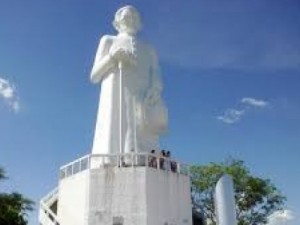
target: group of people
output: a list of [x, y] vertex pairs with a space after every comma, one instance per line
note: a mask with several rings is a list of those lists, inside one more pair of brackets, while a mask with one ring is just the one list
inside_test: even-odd
[[170, 151], [162, 150], [158, 152], [154, 149], [150, 151], [151, 155], [149, 157], [149, 161], [148, 165], [151, 167], [158, 168], [158, 164], [159, 166], [159, 168], [165, 170], [170, 170], [173, 172], [177, 172], [177, 164], [176, 162], [171, 160], [171, 155]]

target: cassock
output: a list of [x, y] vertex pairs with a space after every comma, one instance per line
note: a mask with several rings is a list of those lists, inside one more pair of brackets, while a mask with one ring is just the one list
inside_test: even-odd
[[[167, 110], [162, 101], [161, 97], [162, 85], [156, 55], [153, 49], [148, 45], [134, 37], [127, 35], [122, 35], [112, 36], [106, 35], [101, 38], [91, 74], [91, 81], [95, 83], [101, 83], [101, 88], [97, 118], [92, 151], [92, 154], [112, 154], [136, 152], [145, 152], [158, 148], [158, 141], [159, 135], [165, 131], [167, 124]], [[111, 56], [111, 52], [116, 48], [120, 47], [131, 53], [133, 57], [133, 63], [129, 64], [123, 63], [121, 69], [116, 61]], [[122, 102], [122, 130], [120, 133], [120, 99]], [[122, 100], [120, 97], [120, 74], [122, 77]]]

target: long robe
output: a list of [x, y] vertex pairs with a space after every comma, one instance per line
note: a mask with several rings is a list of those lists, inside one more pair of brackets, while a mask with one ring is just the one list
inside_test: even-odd
[[[160, 132], [160, 128], [156, 129], [152, 129], [144, 123], [147, 120], [145, 111], [147, 107], [146, 97], [151, 92], [156, 94], [160, 99], [160, 94], [162, 90], [162, 86], [155, 52], [151, 47], [135, 38], [120, 36], [110, 36], [106, 35], [101, 38], [91, 75], [92, 82], [97, 83], [101, 82], [101, 89], [99, 106], [92, 150], [92, 154], [112, 154], [136, 152], [144, 152], [158, 148], [158, 140]], [[110, 56], [112, 49], [120, 47], [126, 49], [133, 54], [135, 63], [132, 65], [122, 65], [122, 82], [123, 86], [122, 111], [122, 138], [123, 142], [120, 144], [120, 97], [119, 93], [120, 87], [120, 71], [116, 63]]]

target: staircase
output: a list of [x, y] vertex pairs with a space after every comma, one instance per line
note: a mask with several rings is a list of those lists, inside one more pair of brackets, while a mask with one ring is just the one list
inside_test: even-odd
[[56, 188], [53, 190], [43, 198], [40, 202], [39, 219], [40, 225], [60, 225], [60, 224], [57, 218], [57, 213], [58, 193], [58, 189]]

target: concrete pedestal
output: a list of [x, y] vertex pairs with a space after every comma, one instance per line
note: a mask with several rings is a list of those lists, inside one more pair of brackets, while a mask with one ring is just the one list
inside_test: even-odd
[[58, 213], [57, 215], [60, 225], [186, 225], [192, 225], [192, 210], [190, 190], [190, 181], [188, 176], [170, 171], [148, 167], [101, 167], [83, 171], [61, 180], [59, 184], [58, 193]]

